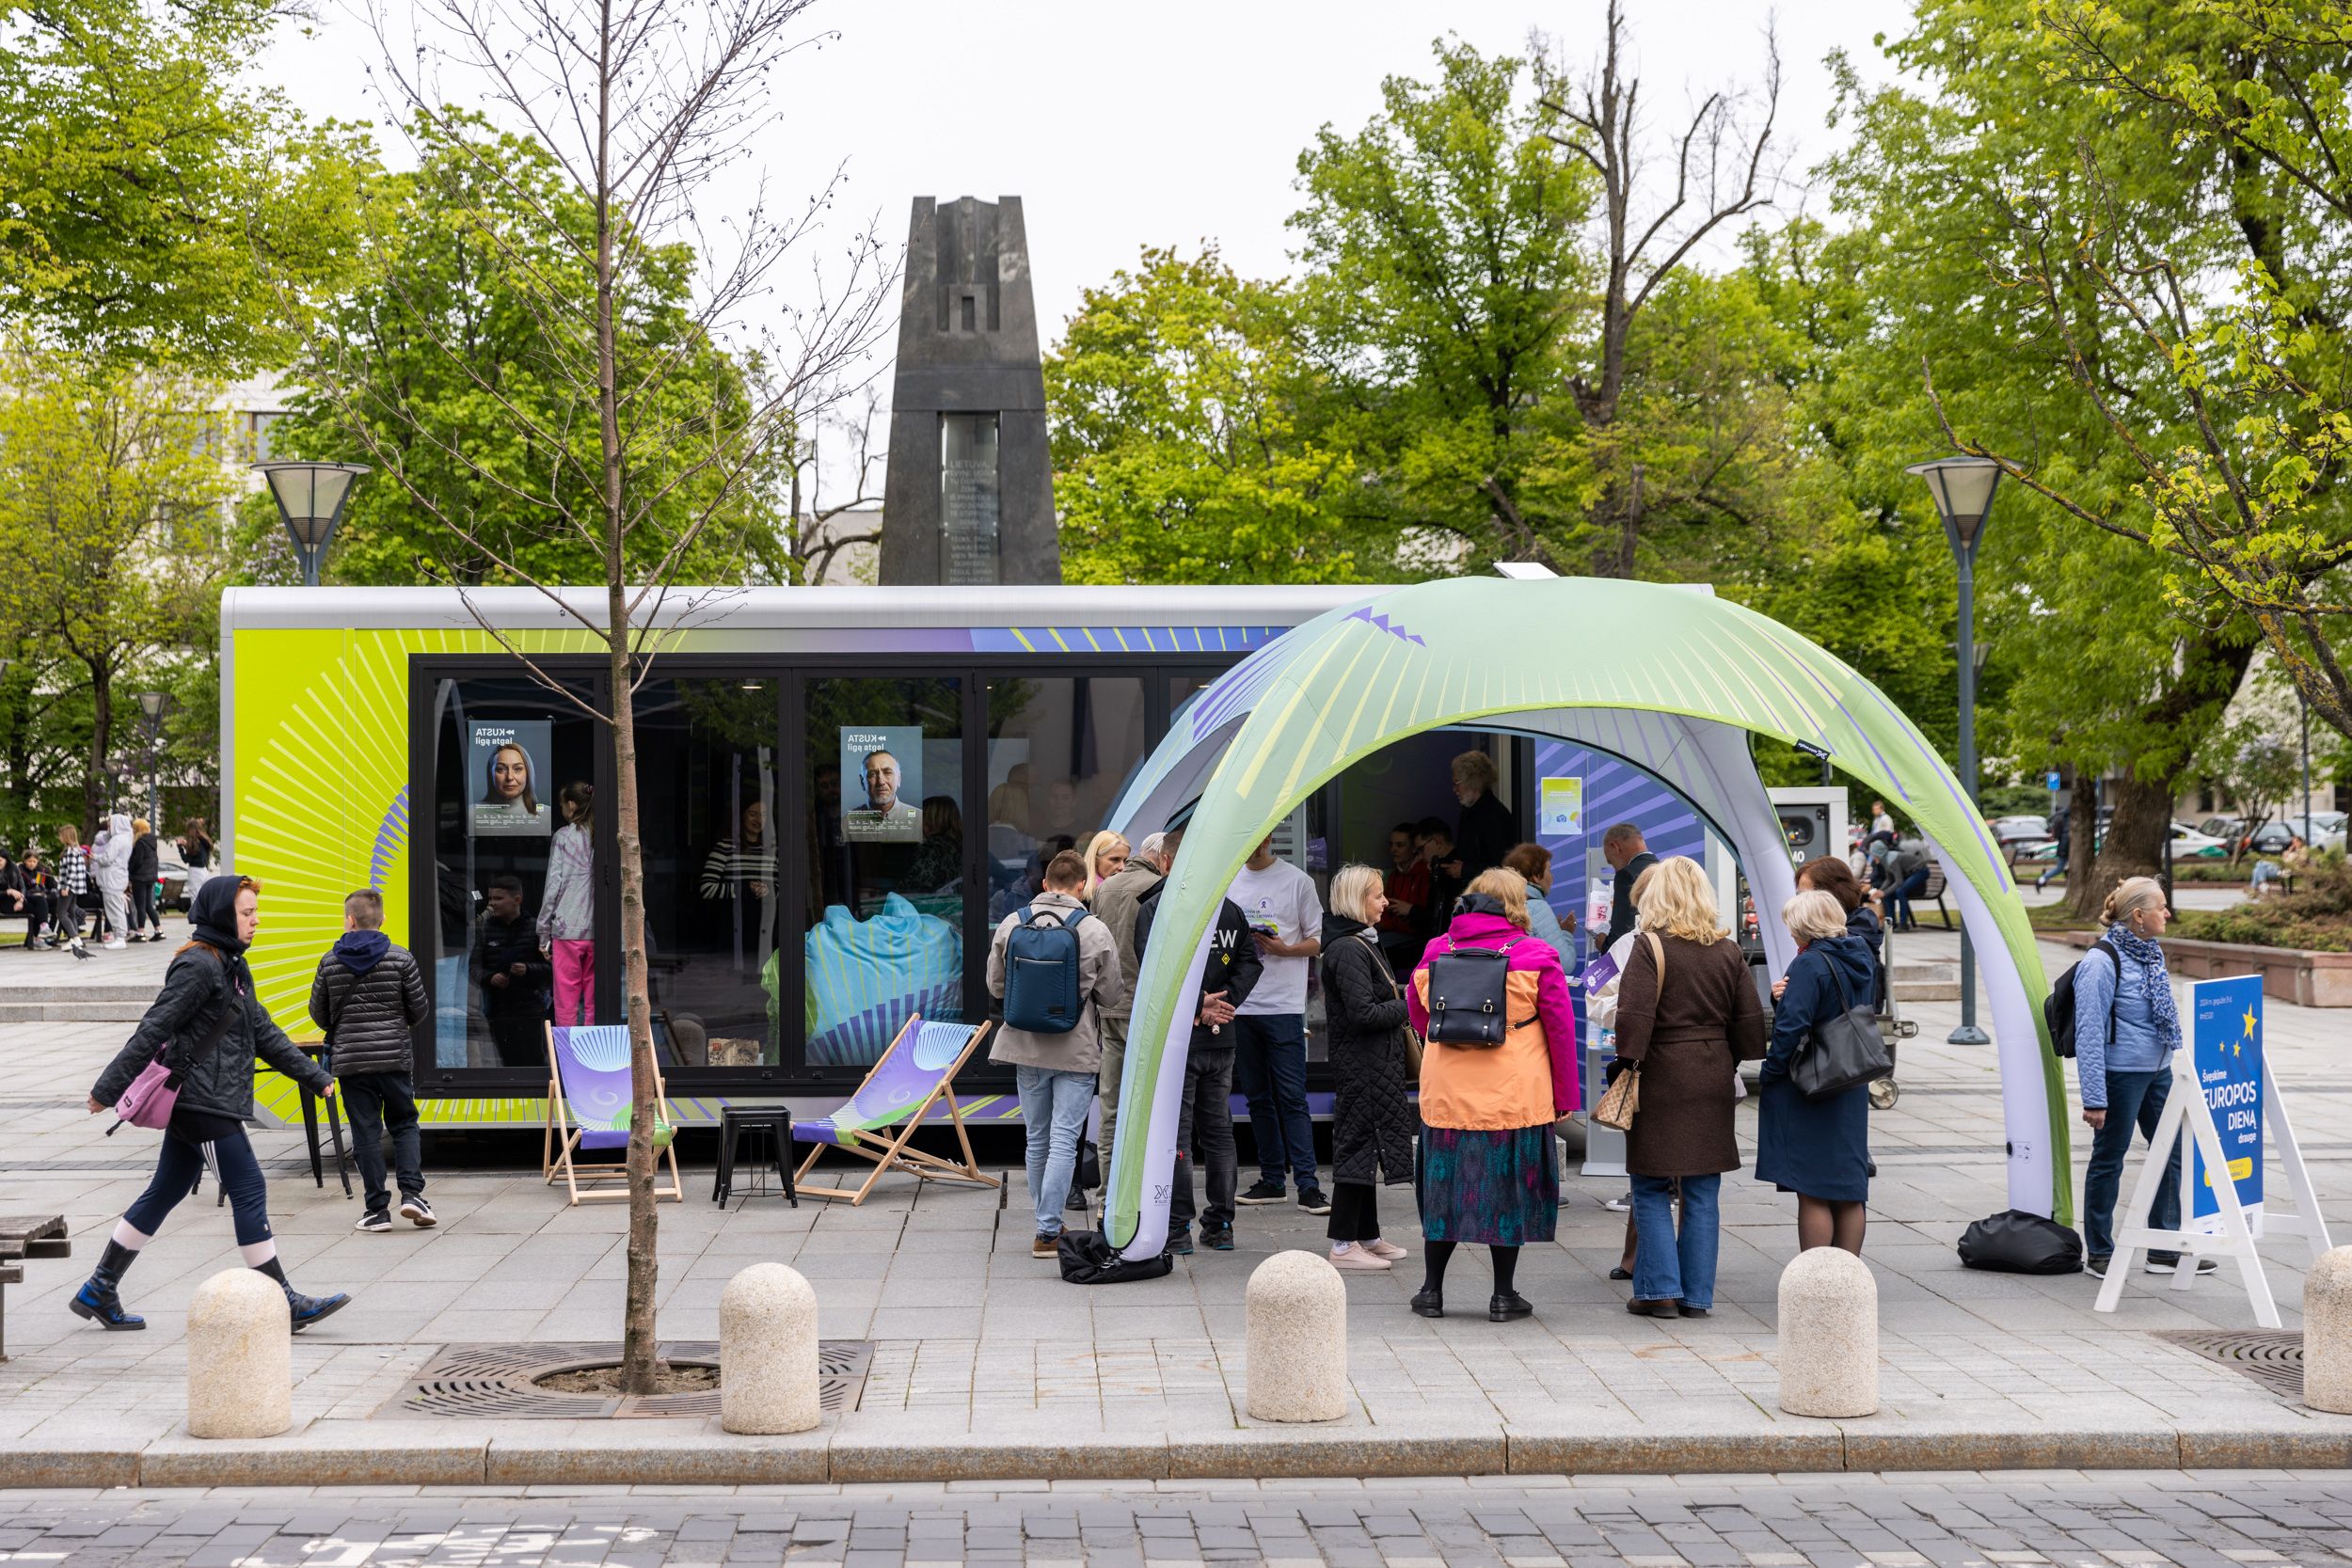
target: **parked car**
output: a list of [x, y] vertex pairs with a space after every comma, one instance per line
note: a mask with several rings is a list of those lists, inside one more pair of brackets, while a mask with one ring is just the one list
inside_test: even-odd
[[[2193, 859], [2222, 859], [2227, 857], [2228, 846], [2221, 841], [2178, 821], [2172, 824], [2172, 856], [2175, 861]], [[2047, 863], [2056, 859], [2057, 843], [2053, 840], [2020, 851], [2016, 857], [2019, 862]], [[2103, 831], [2094, 840], [2094, 851], [2103, 847], [2105, 834]]]
[[2226, 842], [2234, 840], [2244, 830], [2244, 819], [2236, 816], [2214, 816], [2207, 817], [2197, 825], [2197, 831]]
[[1996, 818], [1991, 824], [1997, 841], [2005, 846], [2024, 842], [2027, 843], [2050, 837], [2050, 830], [2047, 818], [2035, 815], [2011, 815]]

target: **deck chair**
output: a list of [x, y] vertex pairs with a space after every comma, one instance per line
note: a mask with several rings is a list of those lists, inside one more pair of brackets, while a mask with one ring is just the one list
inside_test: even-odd
[[[849, 1199], [852, 1206], [862, 1204], [882, 1174], [895, 1169], [924, 1179], [960, 1180], [997, 1188], [999, 1181], [978, 1171], [951, 1084], [992, 1026], [923, 1022], [917, 1014], [908, 1019], [850, 1101], [823, 1120], [793, 1122], [793, 1139], [815, 1146], [796, 1173], [795, 1185], [802, 1196]], [[807, 1176], [829, 1147], [874, 1162], [875, 1169], [855, 1189], [809, 1186]], [[911, 1138], [934, 1105], [944, 1100], [954, 1125], [962, 1161], [946, 1160], [907, 1147]]]
[[[586, 1200], [628, 1198], [626, 1164], [580, 1164], [576, 1156], [588, 1150], [627, 1150], [631, 1095], [629, 1030], [623, 1025], [548, 1028], [549, 1080], [543, 1148], [543, 1180], [551, 1186], [560, 1176], [565, 1182], [572, 1206]], [[684, 1199], [674, 1146], [657, 1151], [656, 1198]], [[666, 1099], [666, 1086], [656, 1068], [655, 1086], [658, 1121], [675, 1128], [676, 1122]], [[668, 1162], [668, 1186], [660, 1185], [659, 1161]]]

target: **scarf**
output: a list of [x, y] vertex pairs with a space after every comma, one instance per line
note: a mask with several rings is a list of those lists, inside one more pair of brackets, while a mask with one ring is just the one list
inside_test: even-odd
[[2141, 968], [2144, 987], [2150, 1001], [2153, 1026], [2165, 1051], [2179, 1048], [2182, 1038], [2176, 1003], [2170, 985], [2162, 948], [2158, 942], [2139, 936], [2120, 921], [2109, 927], [2106, 937], [2120, 953]]

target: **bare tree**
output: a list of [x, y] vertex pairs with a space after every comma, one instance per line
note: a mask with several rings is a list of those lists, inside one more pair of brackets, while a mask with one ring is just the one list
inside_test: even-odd
[[[811, 421], [811, 434], [796, 447], [790, 466], [789, 500], [793, 528], [792, 550], [801, 585], [813, 587], [826, 581], [839, 557], [851, 550], [878, 548], [882, 536], [883, 494], [876, 471], [886, 465], [887, 450], [877, 450], [876, 431], [881, 416], [878, 394], [870, 386], [866, 391], [856, 419], [821, 416]], [[826, 500], [823, 483], [823, 443], [828, 433], [853, 443], [850, 494]]]
[[[477, 388], [498, 431], [418, 424], [391, 442], [357, 418], [346, 421], [413, 501], [506, 579], [525, 583], [600, 644], [609, 670], [610, 712], [586, 700], [466, 594], [476, 622], [552, 693], [611, 727], [614, 758], [623, 977], [632, 1070], [623, 1391], [653, 1392], [661, 1371], [656, 1338], [655, 1094], [633, 697], [667, 641], [713, 615], [730, 590], [685, 591], [673, 581], [697, 544], [778, 500], [770, 491], [797, 430], [857, 375], [890, 320], [895, 271], [869, 229], [849, 244], [830, 285], [818, 267], [807, 304], [770, 307], [783, 264], [815, 245], [842, 177], [837, 169], [802, 206], [777, 211], [760, 181], [746, 211], [710, 224], [713, 181], [755, 154], [757, 137], [791, 98], [779, 82], [797, 54], [824, 39], [801, 24], [811, 0], [412, 0], [405, 10], [373, 12], [389, 97], [406, 120], [472, 152], [476, 175], [533, 218], [548, 245], [520, 245], [510, 227], [485, 222], [476, 237], [500, 265], [523, 277], [543, 348], [533, 372], [549, 394], [526, 406], [450, 332], [435, 344]], [[407, 473], [420, 451], [539, 517], [548, 534], [589, 546], [604, 572], [592, 592], [575, 594], [522, 569], [508, 529], [491, 530]], [[554, 163], [560, 199], [504, 166], [456, 103], [471, 104]], [[690, 248], [698, 275], [684, 317], [648, 324], [644, 308]], [[335, 398], [344, 359], [332, 338], [312, 344], [324, 391]], [[523, 473], [475, 457], [492, 436], [529, 453]], [[442, 324], [418, 310], [411, 329], [433, 334]], [[771, 309], [781, 319], [772, 331], [750, 324]]]
[[1704, 239], [1733, 219], [1772, 204], [1785, 162], [1772, 146], [1781, 82], [1776, 36], [1768, 24], [1764, 39], [1765, 67], [1761, 88], [1723, 88], [1698, 103], [1674, 145], [1671, 195], [1660, 199], [1648, 194], [1668, 161], [1645, 147], [1640, 80], [1629, 64], [1622, 0], [1608, 0], [1602, 58], [1576, 80], [1539, 39], [1541, 106], [1557, 123], [1545, 136], [1588, 166], [1601, 185], [1600, 223], [1605, 269], [1599, 340], [1593, 366], [1572, 378], [1570, 390], [1608, 478], [1597, 510], [1603, 534], [1593, 569], [1597, 576], [1632, 578], [1643, 511], [1639, 482], [1615, 456], [1615, 437], [1632, 328], [1662, 282], [1686, 264]]

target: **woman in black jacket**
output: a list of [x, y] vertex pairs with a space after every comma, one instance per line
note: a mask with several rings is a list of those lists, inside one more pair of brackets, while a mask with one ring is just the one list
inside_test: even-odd
[[159, 1055], [180, 1079], [178, 1099], [165, 1132], [154, 1177], [118, 1224], [94, 1273], [68, 1305], [75, 1314], [115, 1331], [142, 1329], [145, 1320], [125, 1312], [119, 1292], [121, 1276], [178, 1202], [192, 1192], [206, 1164], [211, 1164], [231, 1205], [240, 1252], [246, 1265], [268, 1275], [285, 1291], [294, 1329], [301, 1329], [347, 1305], [346, 1293], [318, 1299], [300, 1293], [288, 1281], [269, 1226], [265, 1181], [244, 1126], [253, 1112], [254, 1060], [257, 1055], [315, 1094], [332, 1095], [335, 1080], [292, 1043], [257, 1000], [245, 955], [259, 927], [258, 885], [249, 879], [225, 876], [207, 882], [190, 913], [195, 937], [174, 956], [160, 995], [90, 1092], [87, 1106], [93, 1116], [114, 1105], [141, 1071]]
[[[150, 822], [143, 817], [135, 819], [132, 825], [135, 839], [128, 863], [129, 942], [164, 942], [156, 898], [159, 865], [159, 846]], [[143, 928], [150, 933], [142, 938]]]
[[1334, 875], [1323, 933], [1322, 975], [1334, 1087], [1332, 1205], [1328, 1227], [1333, 1266], [1344, 1270], [1385, 1271], [1408, 1253], [1381, 1238], [1376, 1208], [1377, 1184], [1412, 1180], [1415, 1117], [1406, 1099], [1410, 1072], [1406, 1049], [1407, 1004], [1379, 944], [1376, 927], [1387, 903], [1381, 873], [1367, 864], [1349, 864]]

